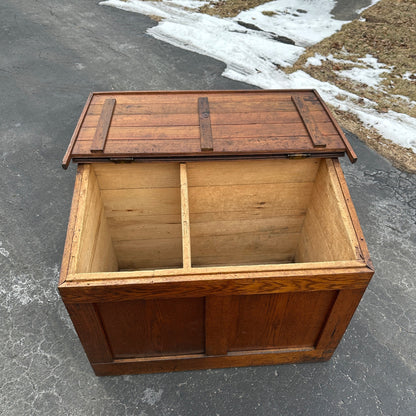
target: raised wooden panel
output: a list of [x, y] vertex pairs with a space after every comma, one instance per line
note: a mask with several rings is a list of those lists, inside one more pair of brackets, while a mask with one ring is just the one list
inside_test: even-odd
[[205, 350], [204, 321], [204, 298], [189, 298], [185, 299], [157, 300], [144, 300], [103, 303], [96, 304], [102, 321], [103, 327], [115, 358], [149, 356], [201, 353]]
[[337, 291], [323, 291], [321, 292], [239, 296], [233, 296], [231, 304], [231, 325], [229, 335], [229, 351], [240, 351], [261, 349], [314, 347], [337, 295]]

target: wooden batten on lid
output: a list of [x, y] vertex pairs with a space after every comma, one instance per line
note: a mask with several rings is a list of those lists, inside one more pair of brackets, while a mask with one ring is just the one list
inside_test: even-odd
[[63, 160], [63, 167], [67, 168], [71, 160], [76, 162], [129, 161], [140, 160], [169, 160], [182, 161], [216, 159], [335, 157], [347, 154], [352, 163], [357, 157], [341, 129], [315, 90], [248, 90], [241, 91], [98, 92], [90, 94]]

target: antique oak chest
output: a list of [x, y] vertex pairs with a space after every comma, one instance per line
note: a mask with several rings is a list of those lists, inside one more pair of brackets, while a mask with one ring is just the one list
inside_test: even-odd
[[353, 161], [357, 158], [346, 138], [315, 90], [267, 90], [263, 91], [209, 91], [92, 93], [88, 99], [63, 161], [64, 168], [73, 160], [78, 166], [59, 285], [61, 295], [96, 375], [110, 375], [329, 360], [337, 346], [373, 274], [373, 269], [363, 235], [338, 159], [345, 154]]

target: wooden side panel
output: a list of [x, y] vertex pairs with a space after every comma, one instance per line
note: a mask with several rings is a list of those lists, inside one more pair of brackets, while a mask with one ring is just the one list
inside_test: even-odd
[[194, 266], [225, 265], [270, 263], [283, 263], [293, 261], [299, 238], [299, 234], [313, 189], [313, 183], [319, 163], [313, 160], [292, 161], [293, 165], [282, 160], [244, 162], [239, 161], [223, 163], [214, 162], [206, 163], [187, 163], [189, 174], [188, 178], [191, 230], [192, 260]]
[[335, 349], [339, 343], [364, 293], [365, 289], [347, 290], [349, 289], [340, 291], [329, 316], [328, 317], [322, 332], [315, 348], [321, 348], [330, 351]]
[[122, 302], [101, 303], [97, 305], [104, 329], [115, 358], [198, 353], [204, 352], [204, 298], [189, 298], [187, 299], [155, 300], [141, 300]]
[[323, 160], [317, 176], [311, 200], [308, 209], [295, 258], [296, 262], [332, 261], [349, 260], [357, 259], [358, 242], [341, 192], [339, 186], [334, 179], [335, 172], [331, 161], [328, 162]]
[[86, 171], [88, 178], [88, 183], [86, 189], [85, 200], [83, 197], [83, 205], [80, 209], [82, 214], [79, 218], [77, 233], [78, 233], [76, 252], [76, 270], [81, 273], [96, 272], [104, 271], [109, 272], [118, 270], [118, 262], [113, 247], [111, 237], [104, 213], [99, 186], [93, 169], [89, 167]]
[[231, 306], [231, 326], [229, 334], [229, 351], [237, 351], [280, 348], [293, 348], [314, 347], [337, 295], [337, 291], [324, 291], [309, 293], [295, 293], [245, 296], [233, 296]]
[[112, 361], [113, 355], [104, 332], [101, 322], [94, 304], [66, 304], [66, 307], [82, 344], [87, 355], [91, 363], [97, 362], [102, 363]]
[[104, 213], [108, 223], [120, 269], [140, 270], [182, 266], [182, 243], [180, 179], [179, 164], [173, 163], [138, 164], [120, 165], [104, 163], [93, 166], [101, 189], [101, 195], [104, 208]]

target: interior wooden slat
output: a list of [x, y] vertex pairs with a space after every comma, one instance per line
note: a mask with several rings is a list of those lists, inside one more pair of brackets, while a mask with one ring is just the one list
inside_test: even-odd
[[293, 261], [299, 237], [313, 187], [313, 183], [320, 161], [308, 160], [291, 161], [293, 165], [289, 167], [286, 160], [260, 160], [247, 163], [243, 161], [201, 163], [199, 162], [188, 163], [188, 175], [191, 229], [192, 261], [193, 266], [202, 266], [210, 264], [221, 265], [252, 264], [257, 262], [274, 263], [283, 263]]
[[287, 160], [283, 159], [277, 160], [270, 159], [266, 160], [245, 160], [229, 161], [225, 163], [223, 161], [197, 162], [187, 162], [188, 181], [191, 187], [196, 186], [232, 185], [255, 184], [268, 184], [288, 182], [311, 182], [319, 169], [320, 159]]
[[277, 234], [300, 233], [304, 219], [304, 215], [292, 216], [276, 216], [263, 218], [253, 216], [252, 218], [244, 220], [233, 220], [230, 214], [228, 220], [224, 220], [213, 219], [210, 221], [201, 221], [203, 214], [193, 214], [192, 219], [192, 223], [195, 229], [193, 232], [194, 237], [212, 236], [239, 235], [244, 237], [244, 234], [263, 233], [265, 232], [273, 234]]
[[262, 233], [252, 233], [243, 238], [241, 234], [216, 235], [197, 237], [192, 233], [191, 237], [192, 249], [192, 265], [197, 266], [220, 265], [240, 265], [244, 264], [292, 262], [298, 241], [299, 233], [291, 233], [287, 234], [264, 232]]
[[142, 188], [178, 188], [180, 185], [180, 179], [178, 173], [178, 165], [175, 163], [161, 163], [156, 162], [152, 163], [141, 163], [125, 164], [103, 163], [94, 165], [94, 170], [101, 190], [111, 190]]
[[177, 238], [155, 239], [149, 239], [145, 240], [138, 236], [136, 240], [122, 241], [114, 241], [113, 245], [118, 259], [120, 269], [127, 270], [155, 269], [166, 268], [177, 268], [182, 267], [182, 239], [180, 233]]
[[193, 214], [203, 212], [241, 211], [248, 210], [276, 209], [277, 212], [281, 209], [306, 209], [308, 205], [313, 186], [313, 182], [304, 182], [300, 183], [287, 183], [265, 184], [261, 186], [256, 184], [246, 185], [237, 185], [202, 187], [189, 187], [191, 222]]

